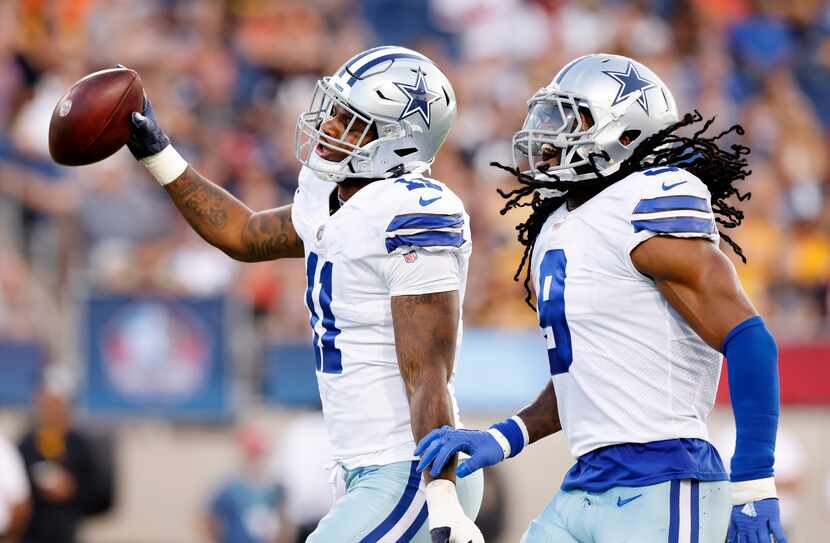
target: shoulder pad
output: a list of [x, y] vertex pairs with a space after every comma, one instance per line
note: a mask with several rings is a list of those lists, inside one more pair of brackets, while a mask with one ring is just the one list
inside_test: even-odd
[[388, 253], [408, 251], [410, 247], [418, 247], [433, 251], [459, 248], [469, 241], [465, 235], [467, 218], [462, 201], [443, 183], [425, 177], [407, 176], [393, 181], [387, 193], [389, 201], [385, 203], [389, 210], [385, 229], [386, 235], [385, 245]]
[[717, 231], [711, 205], [711, 196], [705, 184], [698, 178], [689, 172], [678, 167], [656, 167], [630, 176], [629, 180], [637, 185], [637, 190], [631, 191], [638, 196], [633, 204], [630, 220], [635, 232], [645, 231], [681, 237], [717, 237]]
[[642, 196], [647, 197], [657, 197], [683, 195], [690, 195], [702, 197], [709, 199], [710, 195], [706, 185], [697, 177], [686, 170], [676, 167], [656, 167], [632, 175], [631, 178], [636, 178], [635, 182], [642, 187]]

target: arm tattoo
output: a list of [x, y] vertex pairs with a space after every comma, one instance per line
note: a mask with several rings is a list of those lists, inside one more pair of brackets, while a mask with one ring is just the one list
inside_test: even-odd
[[179, 178], [165, 187], [169, 195], [183, 216], [198, 234], [211, 244], [220, 249], [233, 258], [250, 262], [289, 257], [304, 257], [302, 242], [293, 227], [291, 220], [291, 206], [254, 213], [230, 193], [202, 176], [189, 166]]
[[198, 176], [182, 176], [177, 182], [169, 185], [168, 192], [187, 220], [198, 231], [197, 225], [205, 224], [217, 230], [222, 230], [228, 224], [228, 214], [225, 201], [229, 194], [218, 186]]
[[283, 207], [254, 214], [248, 222], [243, 233], [243, 238], [249, 254], [253, 256], [255, 260], [269, 260], [277, 258], [294, 256], [299, 257], [304, 256], [303, 243], [294, 230], [290, 215], [290, 206]]

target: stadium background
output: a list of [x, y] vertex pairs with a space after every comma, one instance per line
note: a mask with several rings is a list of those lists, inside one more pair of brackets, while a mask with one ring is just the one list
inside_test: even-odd
[[[716, 114], [718, 126], [743, 123], [751, 150], [751, 200], [742, 203], [748, 217], [734, 236], [750, 259], [737, 267], [744, 285], [782, 345], [783, 414], [778, 473], [792, 543], [826, 541], [830, 506], [830, 344], [828, 340], [828, 281], [830, 277], [830, 201], [827, 197], [830, 109], [830, 7], [818, 0], [669, 0], [615, 1], [425, 0], [201, 1], [7, 0], [0, 3], [0, 397], [0, 432], [15, 441], [29, 423], [33, 388], [48, 375], [73, 392], [76, 421], [111, 450], [116, 472], [116, 502], [111, 512], [84, 525], [83, 540], [104, 543], [205, 541], [202, 517], [212, 489], [238, 465], [239, 427], [258, 427], [269, 450], [268, 471], [278, 477], [311, 469], [320, 449], [311, 437], [317, 424], [301, 262], [238, 264], [205, 244], [183, 222], [152, 179], [123, 152], [97, 165], [74, 169], [57, 167], [47, 158], [46, 137], [51, 110], [71, 83], [88, 72], [122, 63], [139, 71], [162, 124], [182, 153], [202, 172], [257, 210], [289, 203], [296, 183], [293, 136], [296, 114], [308, 104], [313, 83], [358, 51], [383, 43], [414, 47], [436, 60], [454, 84], [460, 113], [432, 173], [460, 193], [472, 218], [474, 247], [465, 306], [466, 341], [458, 390], [470, 426], [501, 418], [530, 399], [544, 383], [546, 368], [532, 313], [523, 303], [524, 290], [511, 280], [520, 252], [512, 231], [517, 217], [502, 217], [496, 187], [510, 182], [487, 162], [509, 160], [509, 139], [523, 118], [526, 99], [572, 57], [595, 51], [623, 53], [650, 65], [674, 91], [680, 109]], [[497, 469], [493, 522], [503, 517], [503, 541], [514, 541], [556, 488], [570, 460], [560, 435]], [[715, 436], [730, 435], [731, 415], [726, 402], [711, 418]]]

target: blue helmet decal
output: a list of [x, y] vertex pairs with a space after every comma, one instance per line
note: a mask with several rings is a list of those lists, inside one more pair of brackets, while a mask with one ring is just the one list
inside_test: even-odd
[[617, 81], [620, 86], [612, 106], [617, 104], [639, 90], [642, 91], [640, 95], [637, 99], [637, 102], [648, 115], [649, 109], [646, 93], [647, 90], [656, 87], [655, 83], [645, 78], [641, 77], [633, 63], [629, 62], [627, 66], [627, 72], [602, 71], [602, 72]]
[[430, 125], [430, 108], [431, 104], [440, 98], [440, 94], [432, 91], [427, 87], [423, 71], [419, 68], [417, 72], [415, 84], [398, 83], [394, 83], [408, 99], [407, 103], [404, 107], [398, 121], [417, 113], [422, 117], [428, 129]]

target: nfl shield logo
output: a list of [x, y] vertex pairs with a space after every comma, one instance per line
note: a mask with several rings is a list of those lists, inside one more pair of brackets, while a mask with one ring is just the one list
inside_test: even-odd
[[404, 260], [408, 263], [412, 263], [416, 261], [417, 259], [417, 254], [414, 250], [410, 252], [403, 255]]

